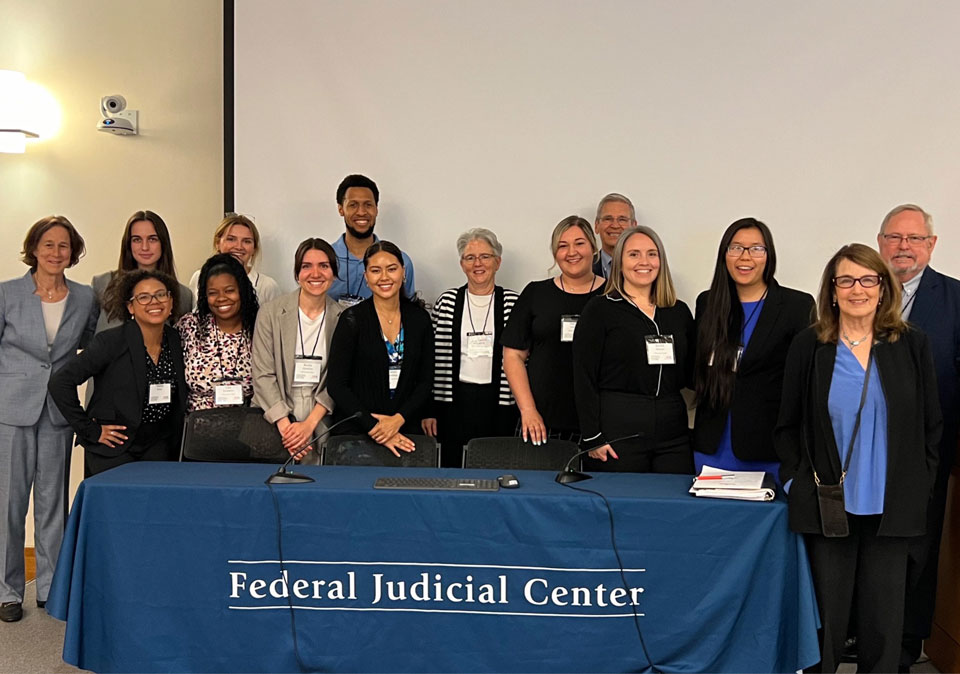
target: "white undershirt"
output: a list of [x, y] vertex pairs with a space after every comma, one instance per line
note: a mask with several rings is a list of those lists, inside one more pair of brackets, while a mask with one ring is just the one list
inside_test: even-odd
[[55, 302], [41, 302], [43, 316], [48, 347], [48, 349], [52, 348], [53, 343], [59, 328], [65, 308], [67, 295], [62, 300]]
[[[467, 292], [465, 299], [460, 329], [460, 341], [461, 345], [459, 378], [461, 382], [476, 384], [489, 384], [492, 380], [492, 357], [471, 357], [467, 355], [467, 332], [482, 332], [493, 336], [495, 319], [492, 304], [495, 294], [485, 295], [475, 295]], [[473, 328], [469, 319], [472, 314]], [[483, 327], [486, 319], [486, 328]]]
[[[327, 357], [325, 340], [322, 335], [317, 336], [324, 322], [325, 311], [320, 313], [315, 319], [310, 319], [298, 306], [299, 318], [299, 332], [295, 347], [295, 355], [298, 356], [304, 355], [304, 348], [306, 351], [306, 356], [320, 356], [325, 363]], [[316, 342], [316, 350], [313, 349]]]

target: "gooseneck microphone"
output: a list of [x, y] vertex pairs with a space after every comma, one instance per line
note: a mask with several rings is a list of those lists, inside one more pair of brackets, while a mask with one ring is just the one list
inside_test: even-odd
[[361, 417], [362, 413], [358, 411], [353, 414], [343, 419], [310, 438], [307, 442], [292, 453], [285, 463], [281, 466], [279, 470], [267, 478], [266, 484], [302, 483], [309, 482], [314, 482], [314, 479], [306, 475], [286, 470], [288, 467], [303, 450], [330, 433], [336, 428], [341, 425]]
[[[596, 447], [579, 451], [570, 457], [563, 469], [556, 476], [555, 481], [561, 484], [566, 484], [591, 479], [591, 476], [583, 472], [571, 469], [571, 465], [575, 459], [604, 445], [599, 445]], [[604, 443], [612, 446], [615, 443], [625, 440], [637, 438], [645, 435], [643, 432], [621, 437]]]

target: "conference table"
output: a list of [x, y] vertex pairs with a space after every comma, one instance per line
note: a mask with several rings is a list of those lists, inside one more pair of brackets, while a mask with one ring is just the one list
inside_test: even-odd
[[374, 489], [377, 477], [497, 477], [499, 471], [360, 467], [298, 467], [316, 482], [267, 486], [263, 481], [273, 470], [264, 464], [142, 463], [125, 465], [82, 481], [72, 508], [47, 608], [66, 624], [63, 658], [69, 664], [98, 672], [375, 672], [598, 672], [641, 671], [686, 672], [793, 672], [818, 662], [816, 601], [802, 538], [788, 531], [786, 501], [750, 502], [698, 498], [688, 494], [690, 476], [603, 473], [568, 487], [557, 483], [550, 472], [518, 471], [519, 488], [494, 491], [431, 491]]

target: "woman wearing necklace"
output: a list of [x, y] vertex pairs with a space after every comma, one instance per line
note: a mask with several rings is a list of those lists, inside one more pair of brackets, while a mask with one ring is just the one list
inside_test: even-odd
[[33, 489], [37, 572], [37, 604], [42, 608], [47, 598], [65, 525], [67, 484], [74, 433], [47, 394], [47, 383], [52, 371], [68, 360], [93, 334], [98, 312], [92, 289], [67, 279], [64, 270], [75, 265], [84, 252], [84, 241], [70, 222], [62, 216], [49, 216], [35, 223], [26, 234], [20, 259], [31, 268], [23, 277], [0, 283], [0, 437], [0, 473], [4, 486], [0, 500], [0, 622], [20, 621], [25, 584], [23, 551], [29, 496]]
[[[175, 262], [170, 237], [166, 224], [158, 214], [148, 210], [136, 212], [130, 216], [123, 231], [117, 269], [94, 276], [91, 283], [101, 309], [96, 332], [121, 325], [128, 316], [125, 306], [126, 298], [120, 297], [118, 303], [110, 302], [112, 298], [118, 297], [116, 286], [122, 273], [138, 269], [155, 270], [176, 278]], [[175, 322], [181, 314], [189, 311], [194, 299], [191, 290], [182, 284], [178, 284], [176, 305], [179, 311], [172, 314], [171, 322]], [[88, 401], [92, 391], [88, 389]]]
[[664, 248], [659, 236], [649, 227], [639, 226], [624, 230], [616, 244], [605, 295], [591, 300], [585, 308], [573, 342], [573, 369], [577, 408], [583, 435], [582, 448], [591, 450], [585, 462], [586, 470], [631, 472], [692, 473], [686, 405], [681, 393], [691, 377], [694, 322], [688, 307], [677, 299]]
[[931, 350], [925, 335], [906, 326], [900, 315], [900, 285], [877, 252], [859, 243], [842, 247], [827, 264], [820, 283], [817, 322], [797, 335], [788, 352], [779, 418], [774, 437], [784, 487], [789, 491], [790, 528], [805, 535], [822, 622], [820, 671], [836, 672], [855, 596], [857, 616], [853, 634], [858, 640], [858, 672], [896, 672], [901, 648], [908, 539], [925, 533], [927, 505], [932, 494], [942, 422]]
[[582, 218], [572, 215], [561, 220], [552, 232], [551, 249], [555, 264], [561, 272], [558, 277], [529, 283], [520, 294], [503, 334], [503, 366], [521, 415], [518, 431], [524, 440], [539, 445], [552, 438], [580, 441], [580, 431], [577, 421], [572, 370], [565, 365], [571, 362], [573, 336], [583, 309], [591, 298], [603, 292], [604, 278], [593, 273], [593, 264], [599, 253], [594, 233], [589, 223]]
[[248, 405], [253, 393], [251, 358], [253, 334], [259, 305], [255, 291], [240, 262], [228, 254], [217, 254], [206, 261], [200, 271], [197, 309], [184, 315], [176, 324], [183, 344], [185, 375], [189, 391], [187, 397], [187, 412], [225, 406]]
[[264, 305], [258, 314], [253, 347], [254, 405], [263, 409], [265, 419], [276, 426], [285, 447], [292, 455], [301, 454], [303, 463], [319, 463], [319, 451], [306, 454], [301, 451], [312, 437], [327, 428], [335, 404], [328, 391], [329, 356], [332, 338], [343, 309], [327, 294], [338, 272], [338, 258], [329, 242], [319, 238], [308, 238], [299, 244], [294, 257], [293, 274], [299, 288]]
[[337, 421], [360, 411], [361, 418], [341, 427], [344, 434], [363, 432], [398, 456], [400, 451], [414, 451], [415, 445], [405, 434], [419, 433], [428, 408], [433, 382], [434, 341], [430, 318], [419, 300], [407, 298], [403, 292], [404, 266], [402, 253], [395, 244], [380, 239], [368, 248], [363, 259], [365, 279], [373, 296], [343, 311], [333, 337], [329, 375], [329, 389], [335, 403]]
[[504, 326], [518, 297], [514, 291], [496, 285], [495, 278], [501, 263], [502, 247], [494, 233], [488, 229], [476, 228], [463, 233], [456, 241], [461, 267], [467, 279], [466, 285], [448, 290], [441, 294], [433, 308], [435, 332], [434, 416], [423, 420], [424, 433], [439, 438], [442, 447], [441, 462], [442, 467], [461, 467], [463, 448], [469, 440], [478, 437], [510, 436], [514, 433], [518, 415], [517, 408], [502, 368], [502, 349], [500, 342]]
[[[86, 349], [68, 362], [50, 378], [49, 391], [59, 409], [72, 427], [85, 451], [85, 477], [91, 476], [128, 462], [175, 460], [179, 449], [187, 394], [180, 337], [176, 329], [166, 323], [175, 308], [178, 285], [175, 279], [158, 271], [136, 270], [124, 274], [116, 286], [117, 294], [127, 298], [125, 305], [130, 318], [122, 325], [97, 334]], [[85, 410], [78, 401], [77, 386], [93, 377], [95, 391]]]
[[713, 279], [709, 290], [701, 293], [696, 302], [697, 341], [695, 375], [697, 407], [692, 441], [696, 473], [705, 465], [730, 470], [766, 471], [778, 478], [779, 466], [773, 446], [773, 431], [778, 415], [786, 355], [793, 337], [813, 322], [814, 300], [809, 294], [780, 286], [775, 279], [777, 256], [772, 235], [766, 224], [753, 218], [743, 218], [732, 223], [723, 234], [719, 245]]

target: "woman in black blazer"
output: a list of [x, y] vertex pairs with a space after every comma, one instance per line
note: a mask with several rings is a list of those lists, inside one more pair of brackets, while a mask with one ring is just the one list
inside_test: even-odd
[[341, 314], [331, 344], [328, 372], [328, 390], [335, 403], [335, 420], [340, 421], [360, 411], [360, 418], [341, 427], [341, 433], [365, 433], [399, 457], [399, 451], [414, 451], [414, 443], [403, 434], [418, 433], [430, 399], [433, 380], [434, 339], [430, 317], [419, 301], [405, 297], [403, 291], [405, 273], [402, 254], [396, 245], [388, 241], [378, 241], [368, 248], [363, 259], [365, 280], [373, 293], [372, 297], [347, 309]]
[[842, 247], [827, 265], [821, 281], [817, 323], [796, 336], [787, 355], [781, 408], [774, 438], [784, 486], [789, 495], [790, 528], [805, 535], [821, 617], [821, 671], [835, 672], [842, 650], [855, 597], [857, 618], [854, 633], [858, 640], [858, 671], [897, 672], [901, 645], [908, 539], [923, 534], [936, 471], [938, 444], [942, 427], [935, 372], [927, 336], [908, 327], [900, 317], [900, 286], [876, 251], [858, 243]]
[[[89, 346], [53, 375], [49, 383], [49, 391], [60, 411], [73, 428], [85, 450], [85, 473], [88, 477], [125, 463], [142, 460], [175, 460], [180, 441], [187, 394], [181, 342], [177, 330], [165, 323], [172, 312], [176, 310], [178, 283], [172, 277], [157, 271], [137, 270], [125, 274], [117, 285], [118, 299], [124, 299], [131, 318], [122, 325], [97, 334]], [[77, 395], [77, 387], [92, 376], [96, 388], [86, 411], [82, 408]]]
[[772, 235], [766, 224], [753, 218], [743, 218], [731, 224], [721, 237], [711, 288], [698, 296], [696, 304], [697, 340], [695, 374], [697, 406], [693, 435], [694, 460], [697, 473], [705, 465], [732, 470], [762, 470], [778, 476], [779, 468], [773, 446], [773, 432], [779, 409], [786, 355], [793, 337], [813, 321], [814, 299], [809, 294], [780, 286], [774, 278], [777, 257]]

